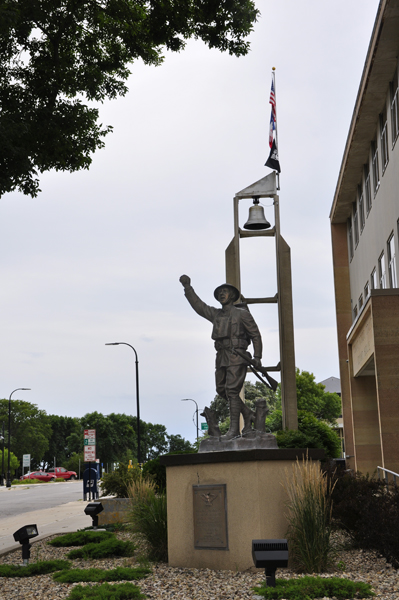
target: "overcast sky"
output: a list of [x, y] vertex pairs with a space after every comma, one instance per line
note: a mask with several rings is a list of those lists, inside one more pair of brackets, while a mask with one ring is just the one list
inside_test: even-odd
[[[214, 306], [213, 289], [225, 281], [224, 251], [233, 236], [233, 196], [239, 191], [267, 174], [270, 73], [275, 66], [281, 186], [280, 195], [281, 233], [291, 247], [296, 361], [298, 368], [314, 372], [317, 382], [331, 376], [339, 377], [329, 219], [329, 214], [353, 108], [379, 0], [337, 0], [333, 2], [283, 0], [279, 2], [256, 2], [262, 14], [250, 38], [251, 50], [247, 57], [237, 58], [208, 49], [202, 42], [191, 41], [181, 54], [166, 54], [162, 67], [132, 65], [128, 96], [102, 105], [101, 120], [115, 129], [106, 139], [106, 147], [95, 154], [89, 171], [72, 174], [51, 172], [40, 177], [42, 193], [35, 200], [15, 192], [0, 198], [1, 256], [0, 358], [2, 371], [0, 397], [8, 397], [16, 387], [33, 388], [12, 397], [31, 401], [49, 413], [79, 417], [90, 411], [136, 413], [134, 354], [127, 346], [107, 347], [106, 342], [123, 341], [135, 346], [139, 357], [141, 418], [166, 425], [168, 431], [194, 441], [195, 433], [192, 417], [195, 405], [180, 399], [194, 398], [201, 409], [214, 399], [214, 354], [210, 323], [196, 315], [187, 302], [178, 279], [183, 272], [191, 276], [193, 286], [202, 299]], [[274, 242], [266, 239], [241, 240], [243, 296], [273, 295], [276, 291]], [[279, 362], [276, 305], [250, 307], [263, 334], [265, 366]], [[241, 226], [246, 221], [250, 203], [241, 202]], [[273, 208], [265, 206], [266, 216], [273, 222]]]

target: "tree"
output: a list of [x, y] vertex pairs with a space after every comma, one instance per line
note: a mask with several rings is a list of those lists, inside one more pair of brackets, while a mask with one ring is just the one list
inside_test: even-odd
[[39, 191], [37, 174], [51, 169], [73, 171], [90, 167], [92, 153], [104, 145], [104, 138], [112, 128], [98, 123], [99, 109], [86, 104], [125, 95], [130, 63], [138, 59], [149, 65], [161, 65], [164, 50], [181, 51], [189, 38], [201, 39], [210, 47], [238, 56], [247, 54], [249, 47], [247, 38], [259, 13], [252, 0], [146, 0], [7, 0], [0, 3], [0, 196], [16, 189], [34, 197]]
[[298, 410], [304, 410], [311, 413], [320, 420], [323, 420], [333, 425], [336, 425], [336, 419], [341, 415], [341, 399], [337, 394], [325, 392], [325, 385], [315, 382], [315, 377], [311, 372], [296, 370], [296, 381], [298, 405]]
[[[103, 415], [95, 411], [95, 412], [85, 414], [79, 421], [83, 429], [96, 429], [96, 453], [101, 462], [106, 463], [118, 462], [126, 458], [127, 453], [130, 451], [135, 455], [137, 454], [137, 440], [133, 425], [133, 417], [123, 414], [112, 413], [109, 415]], [[83, 433], [82, 431], [81, 444], [80, 448], [83, 448]]]
[[[80, 438], [81, 442], [83, 432], [78, 418], [54, 415], [48, 415], [48, 420], [51, 426], [51, 435], [49, 439], [49, 445], [48, 449], [43, 456], [44, 469], [56, 466], [66, 466], [66, 463], [71, 456], [74, 450], [74, 442], [75, 436]], [[72, 449], [69, 445], [70, 440], [72, 443]], [[54, 458], [56, 462], [54, 466]]]
[[[23, 454], [31, 454], [31, 463], [32, 469], [38, 469], [43, 457], [49, 446], [49, 440], [51, 436], [51, 425], [46, 411], [39, 409], [35, 404], [15, 399], [11, 400], [11, 442], [10, 447], [12, 452], [18, 457], [22, 457]], [[0, 402], [0, 422], [3, 420], [8, 428], [8, 418], [9, 400], [3, 398]], [[8, 431], [6, 431], [5, 439], [8, 444]]]
[[185, 452], [192, 451], [193, 447], [189, 441], [182, 438], [179, 434], [175, 435], [167, 435], [169, 447], [167, 452]]
[[[16, 470], [20, 467], [20, 462], [13, 452], [11, 452], [10, 455], [10, 470], [11, 474], [15, 474]], [[4, 473], [1, 473], [7, 476], [8, 462], [8, 449], [4, 447]], [[3, 462], [3, 454], [1, 450], [0, 451], [0, 467], [2, 466]]]
[[[278, 399], [276, 394], [264, 384], [262, 382], [258, 381], [254, 384], [248, 381], [244, 382], [245, 403], [253, 410], [255, 410], [255, 400], [260, 399], [265, 399], [270, 410], [281, 407], [281, 399]], [[229, 409], [227, 400], [218, 395], [216, 395], [209, 407], [215, 411], [220, 422], [224, 424], [229, 415]]]

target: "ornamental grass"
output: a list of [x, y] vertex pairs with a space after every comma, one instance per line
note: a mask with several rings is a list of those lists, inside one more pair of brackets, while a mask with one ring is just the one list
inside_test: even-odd
[[128, 486], [129, 496], [131, 500], [131, 507], [129, 519], [132, 530], [145, 542], [150, 560], [167, 562], [168, 558], [167, 523], [167, 516], [166, 493], [156, 493], [157, 486], [153, 481], [142, 476]]
[[325, 474], [321, 472], [319, 463], [304, 458], [301, 463], [297, 458], [297, 462], [292, 465], [292, 471], [286, 470], [286, 482], [284, 487], [288, 495], [288, 500], [287, 504], [288, 510], [287, 518], [289, 523], [287, 534], [289, 545], [289, 557], [293, 567], [297, 572], [306, 573], [320, 573], [327, 570], [333, 559], [335, 554], [330, 538], [332, 530], [332, 501], [331, 497], [333, 486]]

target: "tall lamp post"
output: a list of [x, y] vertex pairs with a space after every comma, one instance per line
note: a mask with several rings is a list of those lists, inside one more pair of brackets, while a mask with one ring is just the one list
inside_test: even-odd
[[196, 407], [196, 421], [197, 439], [197, 443], [198, 441], [199, 436], [198, 419], [198, 413], [199, 411], [197, 402], [195, 400], [186, 398], [187, 399], [183, 399], [180, 401], [191, 401], [195, 403]]
[[134, 347], [128, 343], [122, 342], [116, 342], [112, 343], [107, 343], [104, 345], [126, 345], [130, 347], [134, 351], [135, 355], [135, 360], [136, 382], [136, 392], [137, 414], [137, 433], [138, 451], [137, 456], [139, 465], [141, 463], [140, 440], [140, 415], [139, 392], [139, 379], [138, 360], [138, 356], [136, 351]]
[[5, 473], [4, 472], [4, 456], [5, 438], [4, 440], [5, 434], [5, 426], [3, 421], [2, 423], [2, 466], [0, 478], [0, 485], [3, 486], [4, 486]]
[[13, 394], [17, 391], [23, 390], [26, 391], [30, 391], [30, 388], [18, 388], [12, 391], [9, 398], [8, 424], [8, 465], [7, 476], [6, 487], [10, 488], [11, 487], [11, 483], [10, 460], [10, 442], [11, 438], [10, 434], [11, 430], [11, 398]]

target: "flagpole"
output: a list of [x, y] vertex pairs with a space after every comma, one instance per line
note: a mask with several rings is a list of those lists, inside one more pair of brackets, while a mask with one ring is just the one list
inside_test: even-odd
[[[275, 133], [276, 143], [277, 149], [279, 149], [278, 138], [278, 129], [277, 108], [277, 95], [276, 88], [275, 67], [272, 67], [272, 74], [274, 86], [275, 102]], [[280, 173], [277, 172], [277, 188], [279, 191], [280, 187]]]

